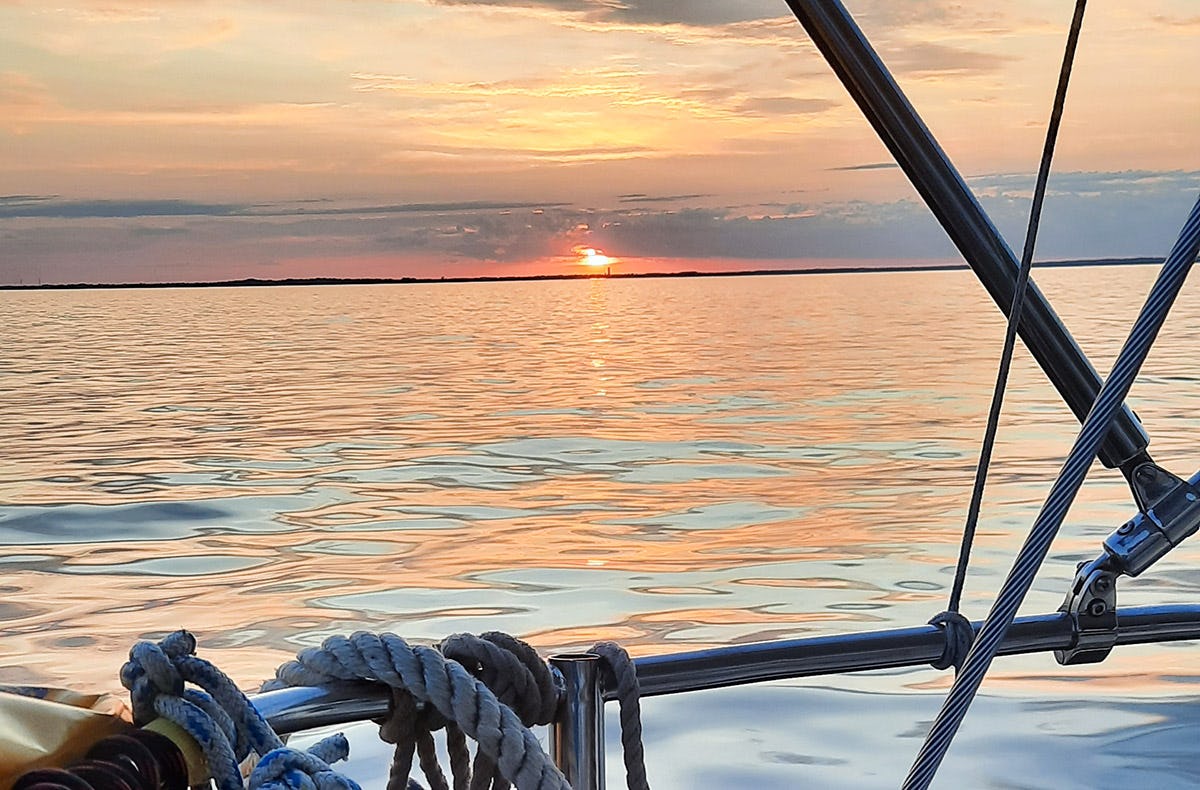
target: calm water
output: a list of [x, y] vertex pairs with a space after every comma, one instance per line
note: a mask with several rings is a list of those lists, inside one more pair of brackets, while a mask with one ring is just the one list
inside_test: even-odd
[[[0, 681], [119, 690], [116, 673], [131, 642], [185, 626], [199, 635], [202, 651], [251, 688], [299, 649], [331, 635], [368, 627], [429, 641], [457, 631], [508, 630], [550, 652], [613, 637], [637, 655], [756, 640], [916, 625], [944, 608], [1003, 326], [969, 272], [710, 279], [301, 288], [2, 293], [6, 327], [0, 357], [0, 562], [3, 566]], [[944, 769], [946, 787], [1101, 787], [1191, 784], [1200, 767], [1193, 745], [1200, 705], [1196, 647], [1186, 644], [1120, 649], [1102, 666], [1063, 669], [1048, 655], [999, 660]], [[650, 777], [655, 787], [894, 787], [905, 773], [950, 676], [924, 669], [834, 677], [646, 701]], [[964, 609], [975, 618], [985, 612], [1074, 435], [1076, 426], [1026, 354], [1019, 353]], [[1196, 469], [1200, 416], [1200, 292], [1186, 288], [1133, 396], [1160, 463], [1185, 476]], [[1098, 367], [1105, 371], [1155, 274], [1153, 267], [1054, 269], [1036, 277]], [[1120, 477], [1097, 466], [1023, 611], [1040, 614], [1057, 608], [1074, 569], [1132, 509]], [[1122, 582], [1122, 604], [1200, 602], [1200, 547], [1183, 547], [1140, 580]], [[381, 777], [383, 748], [366, 735], [355, 742], [356, 772]]]

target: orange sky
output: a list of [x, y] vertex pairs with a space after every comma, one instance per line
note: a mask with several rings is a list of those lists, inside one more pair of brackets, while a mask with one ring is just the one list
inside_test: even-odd
[[[741, 260], [793, 268], [810, 260], [953, 259], [954, 253], [781, 0], [520, 0], [409, 0], [314, 3], [153, 0], [66, 0], [60, 4], [0, 0], [0, 283], [216, 279], [229, 277], [462, 275], [576, 271], [580, 249], [590, 247], [614, 257], [614, 272], [653, 269], [666, 260], [700, 261], [681, 268], [742, 267]], [[1164, 253], [1200, 186], [1200, 49], [1200, 11], [1192, 0], [1094, 3], [1089, 9], [1047, 206], [1041, 258]], [[910, 97], [1014, 246], [1018, 245], [1072, 3], [1022, 0], [997, 5], [928, 0], [853, 0], [847, 2]]]

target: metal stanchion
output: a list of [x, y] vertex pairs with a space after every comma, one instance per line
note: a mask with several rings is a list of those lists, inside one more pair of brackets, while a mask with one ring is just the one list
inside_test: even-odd
[[603, 703], [600, 681], [601, 662], [597, 655], [588, 653], [554, 655], [550, 659], [551, 666], [561, 674], [564, 685], [564, 693], [557, 718], [550, 726], [551, 756], [574, 790], [604, 790], [604, 736]]

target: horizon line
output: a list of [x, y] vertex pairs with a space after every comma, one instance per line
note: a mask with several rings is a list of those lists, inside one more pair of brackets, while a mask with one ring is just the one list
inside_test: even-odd
[[[74, 283], [0, 284], [0, 291], [57, 290], [93, 290], [170, 288], [251, 287], [334, 285], [375, 285], [498, 282], [516, 282], [597, 279], [680, 278], [801, 275], [820, 274], [850, 274], [892, 272], [950, 271], [969, 269], [967, 262], [954, 263], [904, 264], [892, 266], [876, 266], [864, 265], [775, 269], [755, 269], [707, 272], [695, 270], [668, 272], [582, 273], [562, 273], [538, 275], [507, 275], [375, 278], [369, 277], [336, 277], [330, 276], [275, 279], [245, 278], [231, 280], [205, 281], [107, 283]], [[1074, 259], [1034, 262], [1034, 268], [1137, 265], [1161, 263], [1163, 259], [1154, 257], [1130, 257], [1126, 258]]]

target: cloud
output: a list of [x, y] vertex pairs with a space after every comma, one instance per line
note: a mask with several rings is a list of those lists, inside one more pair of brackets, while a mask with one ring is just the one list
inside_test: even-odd
[[[958, 257], [926, 207], [913, 199], [884, 202], [795, 203], [772, 206], [764, 214], [719, 208], [599, 215], [594, 221], [592, 239], [609, 254], [647, 256], [749, 259], [853, 258], [865, 259]], [[1200, 171], [1067, 172], [1053, 176], [1038, 240], [1039, 260], [1159, 255], [1169, 249], [1180, 224], [1200, 191]], [[984, 207], [1012, 246], [1019, 248], [1028, 215], [1033, 174], [1002, 174], [976, 177], [970, 180]]]
[[212, 4], [175, 2], [166, 7], [162, 3], [140, 2], [126, 4], [106, 1], [63, 4], [42, 12], [53, 18], [54, 24], [37, 30], [30, 43], [59, 55], [91, 57], [102, 51], [112, 51], [112, 47], [126, 48], [132, 43], [139, 59], [153, 59], [165, 54], [208, 48], [235, 39], [240, 32], [238, 24], [231, 17], [214, 15]]
[[899, 165], [894, 162], [877, 162], [875, 163], [869, 163], [828, 168], [829, 171], [864, 171], [890, 169], [898, 169]]
[[773, 0], [741, 0], [737, 3], [726, 0], [625, 0], [621, 3], [603, 4], [607, 7], [605, 13], [615, 20], [643, 24], [680, 24], [694, 26], [717, 26], [786, 16], [787, 12], [780, 3]]
[[1178, 17], [1161, 14], [1157, 14], [1150, 17], [1153, 22], [1170, 32], [1183, 35], [1194, 35], [1197, 30], [1200, 30], [1200, 16]]
[[647, 212], [604, 215], [589, 238], [609, 255], [634, 257], [705, 258], [794, 261], [812, 258], [880, 259], [937, 257], [952, 258], [954, 249], [939, 237], [939, 229], [923, 207], [910, 201], [888, 204], [858, 202], [818, 206], [793, 203], [766, 214], [753, 215], [739, 210], [693, 208], [664, 212]]
[[1022, 30], [1041, 30], [1045, 22], [1030, 17], [1030, 7], [1011, 3], [1005, 4], [965, 3], [960, 0], [858, 0], [853, 5], [853, 15], [868, 32], [889, 36], [895, 33], [933, 28], [935, 33], [956, 35], [989, 36], [999, 33], [1010, 35]]
[[55, 104], [45, 84], [26, 73], [14, 71], [0, 71], [0, 130], [20, 135], [28, 133], [34, 124], [38, 123], [42, 114], [53, 109]]
[[204, 203], [179, 200], [60, 200], [45, 197], [34, 200], [18, 201], [0, 201], [0, 218], [38, 217], [63, 218], [123, 218], [161, 216], [234, 216], [247, 210], [249, 205]]
[[558, 207], [565, 205], [560, 203], [469, 201], [439, 203], [371, 204], [351, 206], [327, 204], [322, 201], [304, 201], [288, 204], [211, 203], [178, 200], [61, 200], [50, 197], [36, 196], [30, 199], [0, 199], [0, 218], [129, 218], [152, 217], [281, 217], [350, 215], [357, 216], [417, 213], [432, 213]]
[[660, 203], [714, 197], [710, 194], [687, 194], [673, 195], [651, 196], [639, 193], [619, 195], [617, 200], [621, 203]]
[[620, 3], [609, 0], [434, 0], [439, 5], [468, 5], [517, 8], [546, 9], [582, 16], [591, 21], [622, 23], [640, 25], [679, 25], [699, 27], [714, 27], [788, 16], [783, 4], [774, 0], [741, 0], [735, 3], [724, 0], [624, 0]]
[[557, 147], [537, 146], [489, 147], [481, 145], [446, 145], [409, 143], [397, 154], [398, 158], [410, 159], [414, 154], [429, 153], [453, 157], [486, 158], [492, 162], [508, 161], [537, 160], [564, 162], [595, 161], [610, 159], [627, 159], [639, 155], [656, 153], [654, 148], [640, 145], [598, 145], [582, 147]]
[[[1151, 171], [1089, 172], [1052, 173], [1049, 183], [1038, 239], [1038, 259], [1140, 256], [1165, 254], [1176, 237], [1184, 218], [1200, 192], [1200, 171]], [[1034, 182], [1033, 174], [984, 174], [967, 180], [995, 223], [1014, 247], [1019, 247], [1025, 234]]]
[[[1124, 199], [1148, 197], [1173, 191], [1193, 192], [1200, 189], [1200, 171], [1173, 170], [1169, 171], [1130, 170], [1115, 172], [1091, 171], [1053, 172], [1048, 182], [1047, 194], [1058, 195], [1107, 196]], [[977, 195], [990, 198], [1030, 198], [1034, 184], [1034, 175], [1023, 173], [994, 173], [968, 177], [967, 181]]]
[[602, 8], [601, 4], [590, 0], [433, 0], [434, 4], [446, 6], [462, 6], [466, 5], [515, 8], [529, 8], [548, 9], [570, 13], [594, 12]]
[[20, 205], [18, 204], [31, 203], [53, 200], [60, 196], [54, 195], [28, 195], [20, 194], [18, 195], [0, 195], [0, 207], [7, 204]]
[[[627, 261], [663, 259], [778, 261], [782, 267], [813, 258], [885, 263], [897, 259], [955, 260], [959, 257], [924, 205], [915, 200], [821, 202], [810, 199], [751, 205], [695, 205], [713, 195], [622, 193], [606, 208], [588, 208], [550, 201], [480, 201], [347, 205], [334, 201], [264, 204], [187, 201], [72, 201], [17, 195], [0, 198], [0, 282], [86, 280], [220, 279], [249, 276], [266, 262], [305, 261], [306, 275], [351, 276], [453, 275], [464, 272], [560, 271], [572, 264], [574, 247], [590, 246]], [[1052, 177], [1038, 244], [1038, 260], [1159, 255], [1166, 252], [1200, 189], [1200, 171], [1063, 172]], [[1033, 174], [1004, 173], [975, 176], [969, 182], [1011, 247], [1019, 248], [1027, 219]], [[385, 269], [356, 268], [356, 261], [391, 261]], [[689, 201], [685, 208], [672, 207], [671, 201]], [[280, 264], [278, 277], [293, 271]]]
[[745, 114], [764, 115], [804, 115], [817, 114], [838, 106], [838, 102], [820, 98], [807, 98], [790, 96], [749, 97], [738, 105], [738, 112]]
[[[540, 69], [518, 76], [472, 81], [419, 80], [403, 73], [354, 72], [352, 89], [372, 101], [387, 102], [411, 130], [402, 146], [394, 146], [382, 155], [390, 165], [420, 159], [450, 165], [453, 159], [493, 163], [634, 161], [673, 156], [729, 155], [728, 141], [764, 140], [777, 147], [782, 134], [804, 134], [806, 124], [783, 124], [789, 120], [820, 116], [844, 102], [820, 95], [829, 90], [784, 68], [765, 91], [760, 80], [699, 52], [692, 62], [680, 65], [621, 58], [579, 63], [562, 70]], [[732, 57], [749, 57], [742, 51]]]
[[187, 227], [155, 226], [134, 227], [131, 232], [136, 236], [146, 237], [167, 236], [186, 234], [191, 232]]
[[963, 76], [995, 73], [1007, 63], [1017, 59], [1013, 56], [997, 54], [931, 42], [906, 42], [902, 45], [893, 45], [883, 48], [883, 58], [891, 70], [897, 74], [918, 77], [929, 77], [953, 75]]

